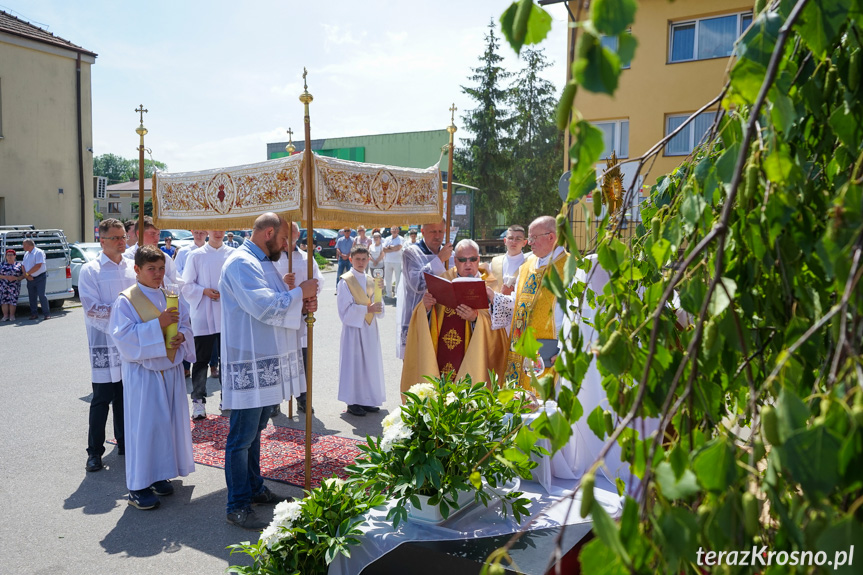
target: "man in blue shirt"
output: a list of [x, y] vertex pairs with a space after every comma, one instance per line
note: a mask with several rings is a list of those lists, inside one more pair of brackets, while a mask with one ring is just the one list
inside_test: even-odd
[[337, 240], [336, 245], [337, 259], [338, 263], [337, 270], [337, 280], [336, 293], [342, 275], [351, 269], [351, 266], [349, 258], [352, 246], [353, 246], [353, 240], [351, 237], [351, 229], [347, 227], [342, 230], [344, 235]]

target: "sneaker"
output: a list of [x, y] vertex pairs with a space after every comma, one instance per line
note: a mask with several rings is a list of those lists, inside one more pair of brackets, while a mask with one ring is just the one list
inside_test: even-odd
[[268, 526], [268, 523], [259, 518], [251, 508], [247, 508], [231, 512], [227, 514], [226, 521], [231, 524], [235, 525], [244, 529], [260, 532]]
[[152, 484], [149, 489], [155, 494], [159, 496], [168, 496], [174, 494], [174, 488], [170, 481], [166, 479], [158, 481]]
[[142, 510], [148, 510], [157, 508], [160, 504], [160, 500], [148, 487], [147, 489], [137, 490], [130, 490], [128, 498], [128, 504]]
[[356, 416], [365, 416], [366, 412], [360, 405], [351, 404], [346, 407], [348, 412], [349, 413]]
[[192, 420], [199, 420], [206, 419], [206, 411], [205, 404], [200, 400], [193, 400], [192, 405]]
[[265, 504], [274, 505], [286, 501], [291, 501], [294, 499], [290, 497], [284, 497], [276, 495], [265, 486], [264, 486], [262, 491], [252, 497], [252, 504], [259, 505]]

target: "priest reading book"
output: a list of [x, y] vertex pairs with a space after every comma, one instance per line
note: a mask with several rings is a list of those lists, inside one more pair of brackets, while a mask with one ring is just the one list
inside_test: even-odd
[[447, 373], [458, 380], [469, 374], [473, 381], [488, 381], [489, 369], [502, 376], [508, 343], [505, 330], [492, 330], [488, 306], [487, 284], [496, 281], [484, 265], [479, 263], [479, 247], [472, 240], [464, 239], [455, 246], [455, 267], [448, 270], [441, 276], [426, 274], [427, 292], [413, 311], [408, 331], [401, 385], [402, 392], [422, 380], [424, 376], [440, 377]]

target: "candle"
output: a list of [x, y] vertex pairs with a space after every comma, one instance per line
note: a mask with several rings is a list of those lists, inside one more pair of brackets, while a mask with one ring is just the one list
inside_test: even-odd
[[[174, 308], [179, 308], [179, 290], [177, 284], [165, 284], [165, 288], [164, 292], [166, 297], [166, 303], [167, 309]], [[165, 341], [167, 350], [171, 348], [170, 342], [178, 334], [178, 324], [175, 322], [166, 327], [165, 332]]]

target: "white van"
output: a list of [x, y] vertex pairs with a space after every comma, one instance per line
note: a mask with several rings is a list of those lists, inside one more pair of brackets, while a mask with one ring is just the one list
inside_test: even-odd
[[[30, 239], [45, 253], [47, 270], [46, 293], [51, 308], [61, 308], [64, 300], [75, 296], [72, 285], [70, 251], [64, 232], [58, 229], [37, 229], [32, 225], [19, 225], [17, 226], [0, 226], [0, 253], [5, 253], [6, 249], [15, 249], [17, 261], [22, 261], [24, 256], [23, 243], [24, 239]], [[29, 305], [26, 279], [22, 282], [18, 305], [25, 306]]]

